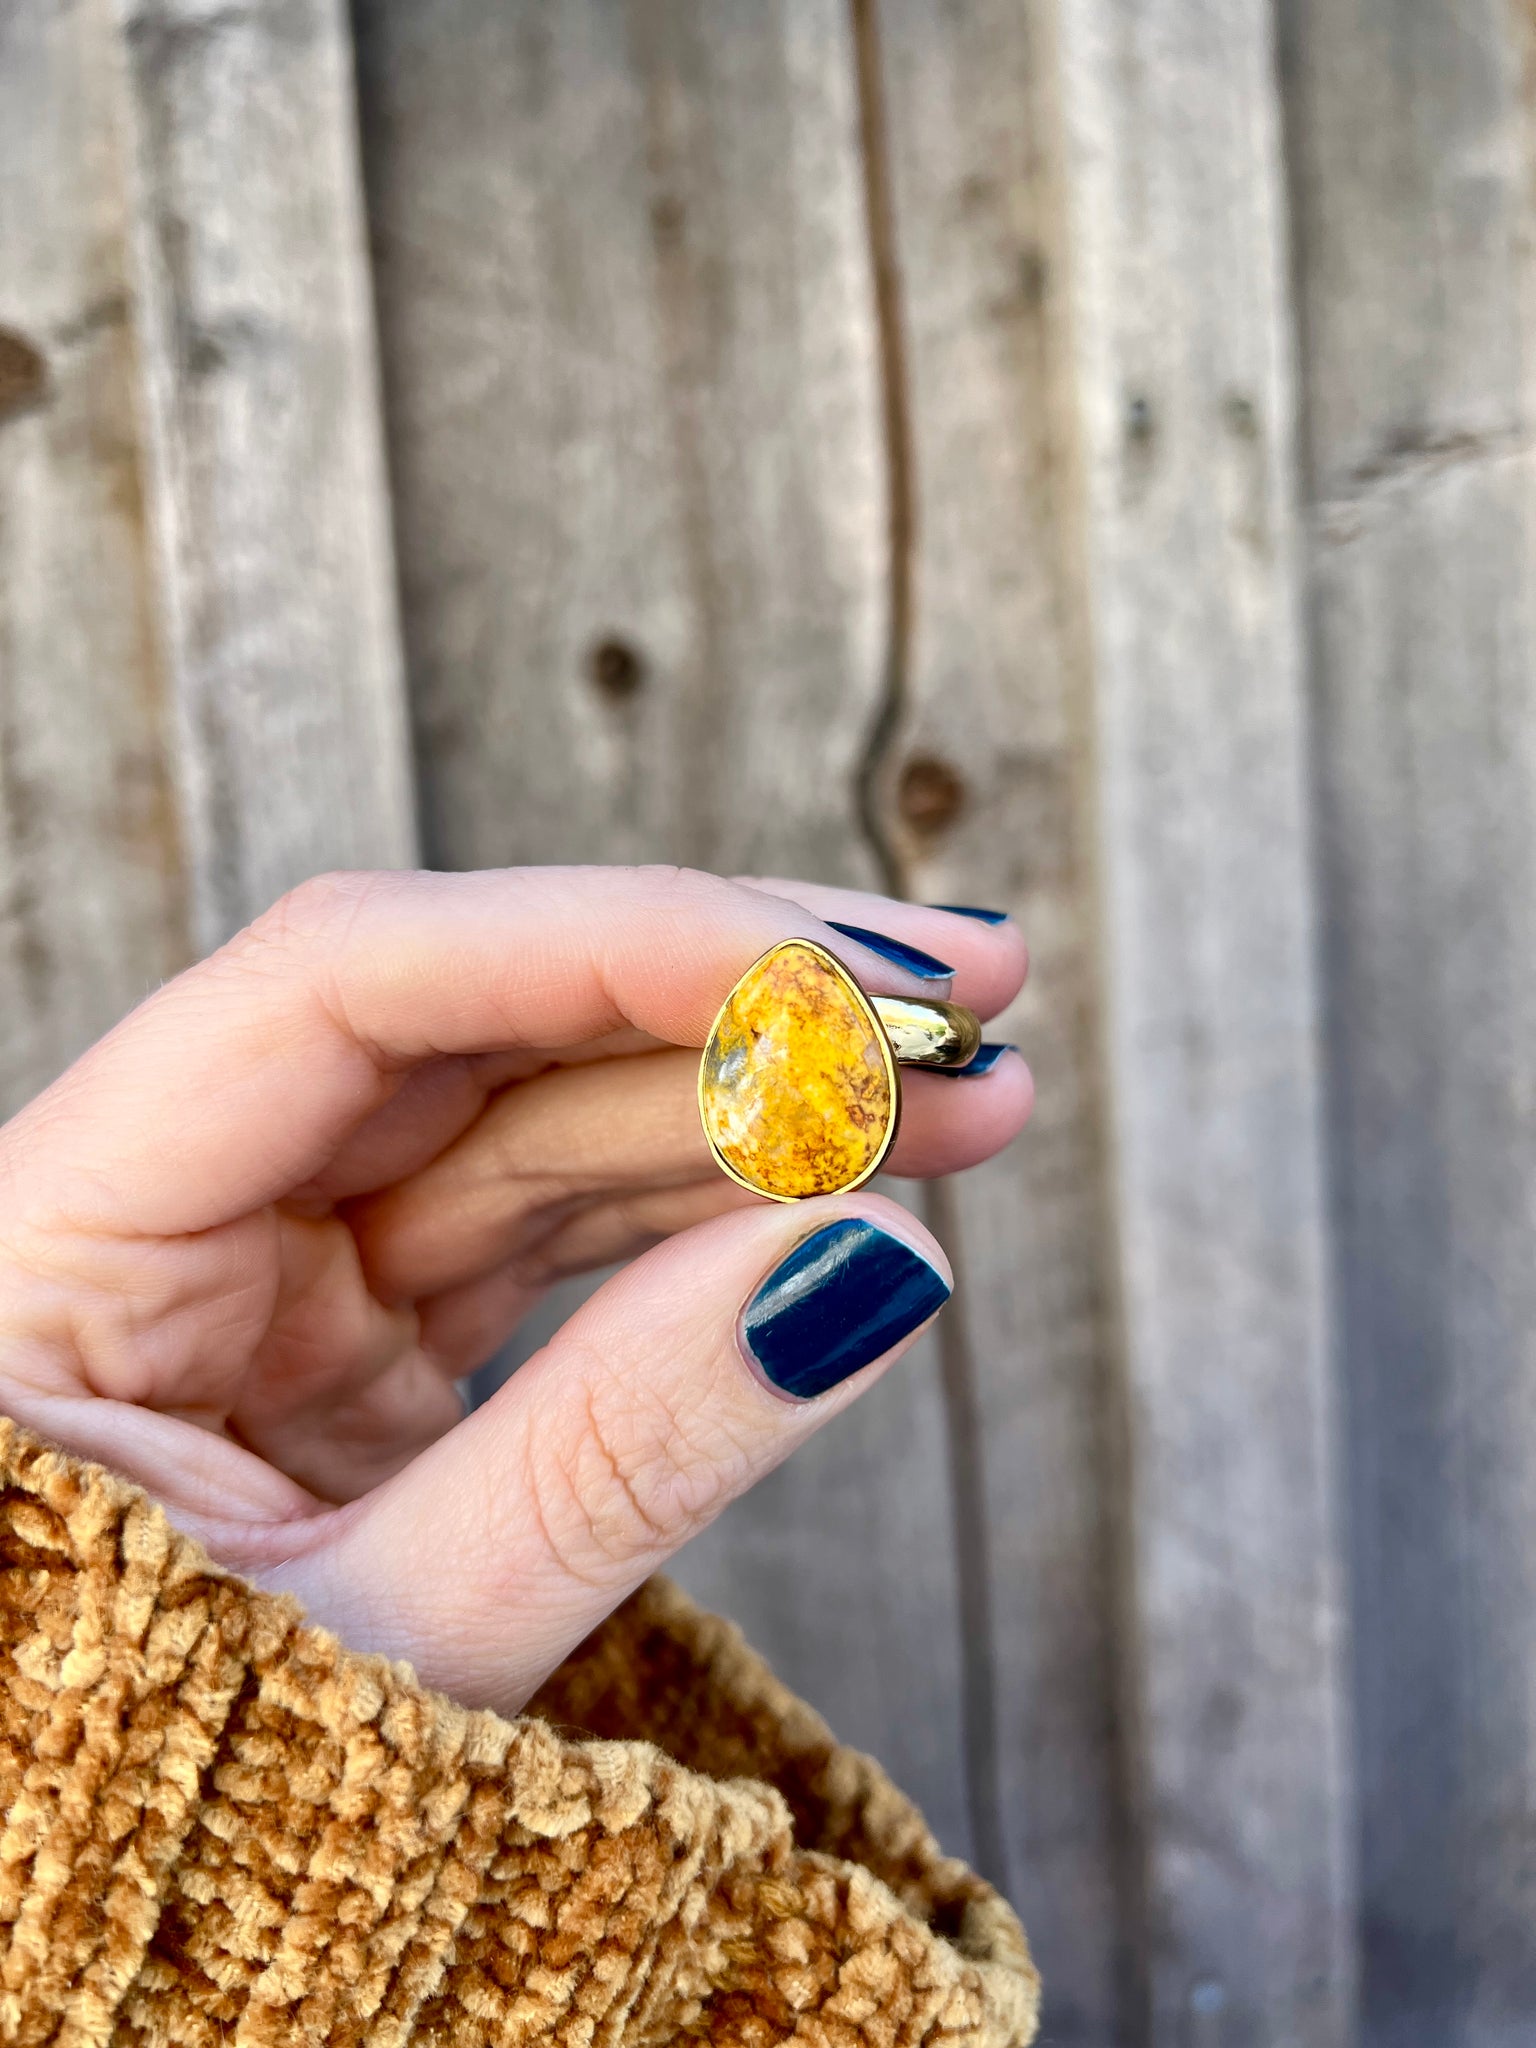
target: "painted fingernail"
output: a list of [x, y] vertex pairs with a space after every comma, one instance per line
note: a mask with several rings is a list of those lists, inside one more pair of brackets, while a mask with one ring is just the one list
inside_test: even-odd
[[962, 1067], [956, 1068], [932, 1067], [929, 1071], [944, 1078], [955, 1079], [980, 1077], [993, 1071], [1004, 1055], [1019, 1048], [1011, 1044], [982, 1042], [971, 1062]]
[[883, 934], [853, 925], [829, 920], [830, 928], [852, 939], [884, 959], [925, 980], [952, 979], [955, 969], [928, 953]]
[[928, 907], [951, 914], [960, 915], [990, 925], [999, 925], [1008, 920], [1010, 913], [1006, 911], [958, 904], [935, 904]]
[[801, 1242], [770, 1274], [743, 1310], [740, 1328], [743, 1343], [768, 1380], [781, 1391], [800, 1399], [813, 1399], [885, 1353], [937, 1312], [953, 1291], [938, 1271], [901, 1240], [863, 1219], [845, 1219], [821, 1227]]

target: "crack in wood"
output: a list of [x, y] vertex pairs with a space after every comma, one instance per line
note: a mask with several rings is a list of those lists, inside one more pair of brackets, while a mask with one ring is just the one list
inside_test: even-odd
[[1313, 506], [1314, 516], [1325, 529], [1392, 493], [1437, 479], [1448, 472], [1500, 463], [1536, 453], [1536, 436], [1519, 425], [1488, 431], [1405, 428], [1389, 437], [1381, 449], [1350, 468], [1340, 480], [1339, 487], [1323, 493]]
[[908, 701], [913, 618], [916, 501], [913, 442], [881, 68], [877, 0], [850, 0], [859, 110], [861, 153], [879, 356], [884, 450], [887, 468], [888, 620], [882, 687], [857, 778], [858, 817], [891, 894], [906, 895], [905, 861], [887, 822], [889, 789]]
[[[882, 70], [878, 0], [849, 0], [857, 80], [861, 153], [874, 296], [887, 476], [887, 634], [881, 692], [857, 776], [858, 819], [890, 893], [901, 898], [912, 893], [908, 860], [890, 823], [901, 738], [908, 708], [915, 608], [917, 485]], [[960, 1284], [937, 1327], [959, 1602], [964, 1767], [972, 1862], [999, 1889], [1006, 1879], [1006, 1853], [1001, 1816], [989, 1543], [975, 1362], [963, 1308], [964, 1286]], [[949, 1186], [938, 1180], [928, 1189], [924, 1217], [959, 1268], [958, 1215]]]

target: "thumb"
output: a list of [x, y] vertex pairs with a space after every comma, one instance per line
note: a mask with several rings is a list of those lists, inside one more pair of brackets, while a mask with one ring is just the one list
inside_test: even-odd
[[884, 1198], [864, 1195], [733, 1213], [678, 1236], [644, 1256], [603, 1287], [490, 1402], [367, 1497], [326, 1519], [324, 1540], [263, 1578], [302, 1597], [311, 1614], [356, 1645], [411, 1659], [424, 1680], [464, 1702], [512, 1713], [620, 1600], [715, 1516], [865, 1390], [950, 1296], [949, 1267], [939, 1246], [908, 1213]]

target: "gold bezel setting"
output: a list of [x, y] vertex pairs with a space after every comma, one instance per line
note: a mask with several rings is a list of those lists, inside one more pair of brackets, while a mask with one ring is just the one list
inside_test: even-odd
[[768, 1200], [790, 1204], [813, 1197], [777, 1192], [747, 1178], [720, 1151], [713, 1134], [706, 1105], [706, 1056], [743, 984], [759, 973], [776, 954], [793, 948], [809, 954], [834, 975], [868, 1023], [881, 1051], [891, 1103], [887, 1132], [872, 1160], [858, 1175], [826, 1193], [844, 1193], [863, 1185], [879, 1170], [889, 1152], [899, 1128], [901, 1112], [901, 1087], [899, 1069], [892, 1044], [871, 998], [843, 962], [814, 940], [795, 938], [774, 943], [753, 961], [736, 980], [715, 1014], [700, 1060], [696, 1092], [701, 1123], [714, 1163], [736, 1184]]
[[[981, 1035], [975, 1014], [954, 1004], [933, 1000], [872, 997], [842, 960], [814, 940], [798, 937], [776, 942], [756, 958], [737, 979], [716, 1012], [700, 1057], [696, 1094], [701, 1125], [714, 1163], [733, 1183], [763, 1198], [789, 1204], [824, 1194], [849, 1192], [867, 1183], [882, 1167], [899, 1132], [902, 1109], [901, 1064], [960, 1067], [973, 1057]], [[812, 1194], [783, 1193], [750, 1179], [722, 1151], [714, 1135], [707, 1082], [710, 1054], [744, 986], [760, 974], [778, 954], [793, 950], [811, 957], [849, 997], [880, 1050], [890, 1104], [885, 1134], [866, 1166], [835, 1188], [816, 1189]]]

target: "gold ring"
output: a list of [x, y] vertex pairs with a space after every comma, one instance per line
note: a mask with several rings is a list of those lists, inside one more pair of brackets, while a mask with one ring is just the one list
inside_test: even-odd
[[894, 1142], [900, 1115], [900, 1066], [960, 1067], [972, 1060], [981, 1041], [980, 1023], [972, 1011], [944, 1001], [869, 996], [839, 959], [810, 940], [793, 939], [771, 947], [737, 981], [715, 1019], [699, 1065], [698, 1100], [702, 1125], [716, 1164], [736, 1183], [777, 1201], [794, 1201], [857, 1187], [877, 1172]]

